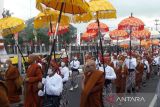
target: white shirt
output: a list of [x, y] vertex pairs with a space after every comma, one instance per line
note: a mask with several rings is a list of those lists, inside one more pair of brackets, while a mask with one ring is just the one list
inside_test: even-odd
[[61, 75], [63, 75], [62, 81], [65, 82], [69, 80], [69, 68], [65, 66], [64, 67], [60, 67]]
[[154, 60], [156, 64], [156, 65], [160, 65], [160, 56], [156, 57], [155, 56]]
[[114, 68], [116, 68], [118, 64], [119, 63], [117, 59], [115, 59], [111, 62], [113, 62]]
[[136, 58], [132, 58], [130, 59], [131, 58], [126, 58], [124, 62], [124, 63], [127, 67], [129, 69], [135, 69], [137, 65]]
[[78, 69], [80, 65], [80, 62], [77, 60], [73, 60], [70, 64], [71, 68]]
[[[107, 65], [105, 68], [105, 79], [113, 80], [116, 79], [116, 75], [113, 68], [112, 67]], [[99, 67], [99, 70], [104, 72], [103, 65], [101, 66], [103, 67]]]
[[51, 77], [47, 76], [47, 77], [42, 79], [42, 83], [44, 84], [44, 88], [45, 90], [44, 91], [40, 90], [39, 89], [38, 95], [40, 96], [44, 96], [46, 90], [46, 94], [49, 95], [54, 95], [59, 96], [62, 92], [63, 88], [63, 84], [61, 76], [56, 73]]

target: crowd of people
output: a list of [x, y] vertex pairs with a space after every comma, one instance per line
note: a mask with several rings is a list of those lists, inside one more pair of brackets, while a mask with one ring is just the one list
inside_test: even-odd
[[[67, 107], [68, 103], [68, 96], [67, 98], [68, 91], [72, 91], [79, 87], [78, 81], [78, 75], [82, 76], [80, 88], [82, 89], [80, 101], [80, 107], [101, 107], [104, 105], [103, 98], [103, 93], [105, 92], [107, 97], [113, 94], [113, 90], [112, 84], [113, 86], [114, 84], [117, 96], [121, 97], [125, 96], [125, 93], [135, 93], [140, 91], [141, 87], [145, 87], [147, 84], [147, 80], [156, 75], [159, 75], [160, 62], [160, 58], [158, 54], [154, 55], [145, 52], [140, 54], [139, 52], [136, 51], [132, 52], [127, 53], [123, 52], [118, 55], [114, 53], [112, 55], [105, 52], [104, 57], [98, 54], [96, 58], [89, 53], [86, 54], [84, 60], [83, 72], [81, 74], [79, 73], [80, 63], [77, 56], [74, 56], [73, 60], [69, 62], [67, 58], [62, 58], [58, 63], [54, 58], [50, 62], [49, 68], [47, 68], [47, 63], [48, 65], [47, 59], [33, 54], [30, 54], [28, 58], [28, 64], [29, 64], [25, 73], [25, 76], [21, 76], [16, 66], [12, 64], [11, 60], [6, 60], [7, 67], [6, 71], [0, 73], [0, 105], [3, 107], [10, 107], [11, 104], [21, 102], [22, 99], [24, 103], [16, 105], [20, 107], [22, 106], [27, 107]], [[23, 94], [24, 99], [19, 97]], [[120, 101], [119, 104], [123, 104], [123, 101]], [[70, 84], [68, 89], [68, 83]]]

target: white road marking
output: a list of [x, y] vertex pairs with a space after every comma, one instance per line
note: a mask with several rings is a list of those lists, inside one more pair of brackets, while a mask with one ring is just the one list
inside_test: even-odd
[[152, 100], [149, 105], [149, 107], [154, 107], [155, 104], [157, 99], [157, 95], [155, 94]]

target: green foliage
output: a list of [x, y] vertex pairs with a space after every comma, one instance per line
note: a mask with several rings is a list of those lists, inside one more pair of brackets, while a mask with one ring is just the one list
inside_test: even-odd
[[70, 25], [69, 28], [69, 32], [68, 32], [64, 34], [63, 33], [61, 40], [62, 38], [65, 42], [66, 40], [67, 45], [68, 44], [72, 41], [73, 41], [71, 37], [76, 35], [77, 31], [77, 30], [74, 26]]
[[15, 42], [15, 40], [14, 40], [12, 35], [9, 35], [4, 37], [4, 41], [5, 45], [13, 45]]

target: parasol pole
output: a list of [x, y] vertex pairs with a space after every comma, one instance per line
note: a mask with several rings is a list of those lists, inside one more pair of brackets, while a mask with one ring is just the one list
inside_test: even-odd
[[142, 47], [141, 46], [142, 38], [140, 36], [140, 53], [142, 53], [142, 48], [141, 50]]
[[119, 54], [118, 46], [118, 42], [119, 40], [117, 36], [117, 57]]
[[98, 30], [98, 34], [100, 41], [100, 46], [101, 50], [102, 60], [103, 66], [104, 74], [105, 76], [105, 71], [104, 58], [104, 52], [102, 42], [100, 28], [100, 23], [98, 17], [98, 12], [96, 12], [97, 18]]
[[[54, 38], [52, 46], [48, 60], [48, 63], [45, 71], [46, 71], [44, 75], [45, 78], [47, 75], [48, 68], [49, 68], [52, 55], [52, 52], [54, 52], [54, 57], [55, 55], [55, 47], [56, 41], [57, 33], [59, 26], [61, 18], [62, 12], [64, 6], [64, 2], [62, 2], [60, 12], [58, 19], [58, 21], [56, 25], [56, 29], [54, 34]], [[55, 61], [55, 56], [54, 59]]]
[[[53, 29], [52, 24], [52, 16], [50, 14], [50, 23], [51, 35], [52, 33], [53, 34], [53, 30], [52, 27]], [[54, 59], [56, 62], [56, 55], [54, 50]], [[53, 37], [53, 35], [52, 34], [51, 38]], [[52, 42], [52, 39], [51, 40]]]
[[130, 60], [131, 58], [131, 54], [132, 48], [131, 44], [132, 44], [131, 40], [131, 36], [132, 30], [131, 31], [132, 28], [130, 26], [129, 36], [130, 34]]
[[152, 47], [152, 55], [153, 57], [154, 49], [153, 42], [153, 38], [151, 39]]

